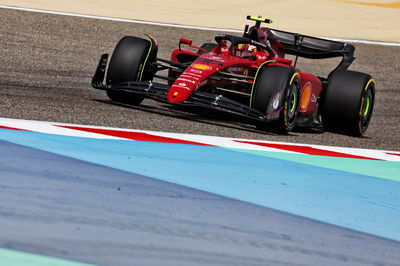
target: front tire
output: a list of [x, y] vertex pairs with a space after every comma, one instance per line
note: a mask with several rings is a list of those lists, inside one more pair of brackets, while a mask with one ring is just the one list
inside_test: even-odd
[[258, 110], [267, 116], [276, 120], [265, 124], [258, 125], [260, 129], [273, 129], [283, 134], [287, 134], [295, 127], [299, 103], [300, 80], [299, 75], [295, 70], [287, 67], [275, 66], [265, 66], [257, 71], [252, 92], [250, 106]]
[[346, 70], [337, 70], [330, 75], [323, 105], [322, 114], [322, 119], [324, 126], [327, 131], [350, 135], [352, 136], [361, 137], [366, 131], [369, 125], [372, 115], [375, 98], [375, 85], [374, 81], [370, 75], [364, 73]]
[[[150, 55], [152, 48], [152, 41], [132, 36], [124, 36], [119, 42], [115, 48], [107, 72], [106, 84], [109, 85], [133, 81], [147, 81], [152, 79], [153, 75], [148, 69], [149, 61], [151, 60]], [[140, 104], [143, 101], [144, 97], [136, 94], [109, 89], [106, 91], [109, 98], [118, 102], [136, 105]]]

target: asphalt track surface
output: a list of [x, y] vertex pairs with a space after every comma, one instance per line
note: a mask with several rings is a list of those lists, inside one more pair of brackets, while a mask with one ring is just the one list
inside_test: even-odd
[[[390, 47], [356, 44], [356, 60], [350, 69], [372, 74], [377, 84], [376, 106], [370, 127], [364, 138], [357, 138], [315, 131], [307, 132], [294, 132], [288, 136], [284, 136], [258, 131], [251, 125], [227, 119], [222, 119], [212, 114], [199, 115], [175, 110], [151, 100], [146, 100], [139, 107], [116, 104], [108, 100], [105, 92], [91, 89], [90, 82], [101, 53], [111, 53], [119, 39], [125, 35], [142, 36], [146, 33], [155, 37], [159, 43], [159, 57], [168, 58], [171, 50], [176, 48], [179, 38], [184, 37], [193, 39], [195, 45], [214, 40], [215, 32], [181, 29], [167, 27], [105, 21], [93, 19], [44, 14], [0, 9], [2, 21], [0, 47], [0, 94], [0, 115], [4, 117], [129, 128], [182, 133], [189, 133], [233, 137], [352, 147], [359, 147], [392, 150], [400, 150], [400, 119], [398, 114], [400, 103], [400, 47]], [[336, 60], [300, 60], [300, 66], [302, 70], [326, 76], [333, 67]]]
[[[400, 243], [337, 227], [172, 184], [0, 141], [0, 156], [2, 181], [0, 199], [4, 203], [0, 209], [0, 247], [91, 263], [110, 265], [208, 265], [400, 265]], [[176, 46], [178, 37], [192, 38], [198, 44], [212, 39], [216, 32], [199, 31], [113, 22], [0, 9], [2, 19], [0, 65], [0, 115], [4, 117], [153, 130], [331, 145], [399, 150], [399, 119], [397, 115], [399, 103], [399, 70], [400, 48], [358, 45], [357, 60], [352, 69], [372, 73], [378, 84], [377, 103], [373, 120], [365, 138], [358, 139], [329, 133], [295, 132], [287, 137], [257, 131], [251, 126], [235, 121], [218, 119], [211, 115], [202, 116], [180, 112], [149, 100], [139, 107], [126, 106], [109, 102], [104, 92], [91, 89], [90, 81], [100, 53], [112, 51], [117, 41], [124, 35], [142, 35], [148, 32], [159, 40], [161, 57], [168, 57], [168, 52]], [[317, 65], [304, 65], [304, 70], [326, 71], [332, 64], [325, 65], [321, 62]], [[67, 169], [61, 175], [59, 169]]]

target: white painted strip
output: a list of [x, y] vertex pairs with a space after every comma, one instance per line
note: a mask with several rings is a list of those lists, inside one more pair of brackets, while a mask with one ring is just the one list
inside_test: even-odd
[[[378, 159], [382, 160], [393, 161], [400, 161], [400, 156], [392, 155], [386, 153], [399, 153], [399, 152], [380, 150], [369, 149], [357, 148], [337, 147], [333, 146], [328, 146], [309, 144], [282, 142], [266, 141], [260, 140], [238, 139], [233, 140], [248, 141], [261, 143], [281, 144], [285, 145], [300, 146], [305, 146], [317, 149], [336, 152], [347, 154]], [[249, 149], [254, 150], [253, 147]], [[283, 152], [280, 149], [279, 152]], [[273, 151], [277, 151], [276, 149]]]
[[373, 45], [387, 46], [391, 46], [400, 47], [400, 43], [392, 42], [375, 41], [367, 40], [348, 39], [344, 39], [327, 37], [318, 37], [321, 38], [334, 41], [350, 43], [357, 43]]
[[[234, 139], [222, 137], [214, 136], [199, 135], [178, 133], [162, 132], [143, 130], [136, 130], [120, 128], [114, 128], [98, 126], [92, 126], [71, 124], [59, 123], [53, 122], [55, 123], [48, 122], [34, 121], [38, 124], [47, 123], [50, 127], [57, 128], [57, 126], [73, 126], [89, 128], [98, 129], [115, 130], [129, 132], [147, 133], [148, 134], [157, 136], [177, 139], [205, 144], [215, 146], [229, 148], [248, 149], [252, 150], [282, 152], [300, 154], [300, 153], [271, 148], [236, 142]], [[88, 137], [97, 138], [113, 138], [106, 135], [99, 134], [95, 134], [97, 136], [86, 136]], [[77, 136], [82, 137], [86, 137], [82, 134], [78, 133], [84, 131], [73, 130]], [[0, 125], [2, 125], [2, 118], [0, 118]], [[24, 120], [22, 121], [33, 122], [28, 120]], [[121, 139], [120, 137], [115, 139]], [[95, 133], [88, 133], [93, 134]]]
[[[192, 26], [175, 24], [155, 22], [139, 20], [117, 18], [101, 16], [89, 15], [72, 13], [56, 11], [44, 10], [40, 9], [26, 8], [11, 6], [0, 5], [0, 8], [32, 12], [48, 14], [69, 16], [76, 17], [88, 18], [104, 20], [120, 22], [131, 23], [143, 24], [148, 25], [161, 26], [178, 28], [191, 29], [202, 30], [223, 32], [227, 32], [242, 33], [243, 30], [230, 29], [222, 28], [216, 28], [196, 26]], [[366, 40], [345, 39], [325, 37], [319, 37], [329, 40], [343, 42], [358, 43], [375, 45], [400, 47], [400, 43], [394, 42], [386, 42]]]
[[14, 128], [30, 131], [42, 133], [59, 135], [68, 136], [83, 137], [87, 138], [108, 139], [123, 139], [120, 138], [93, 133], [73, 130], [54, 126], [53, 123], [44, 122], [29, 120], [17, 120], [5, 118], [0, 118], [0, 126], [4, 126]]
[[235, 139], [231, 138], [212, 136], [199, 135], [185, 134], [180, 134], [177, 137], [177, 133], [155, 132], [147, 131], [147, 133], [160, 136], [172, 138], [178, 138], [182, 140], [200, 142], [200, 143], [227, 148], [232, 148], [243, 149], [263, 151], [282, 152], [297, 154], [300, 153], [289, 151], [283, 151], [279, 149], [253, 145], [249, 144], [236, 142]]
[[77, 130], [67, 129], [59, 127], [56, 125], [67, 126], [71, 126], [100, 129], [115, 130], [130, 132], [138, 132], [145, 133], [157, 136], [166, 137], [212, 145], [218, 147], [265, 151], [291, 153], [298, 153], [289, 151], [237, 142], [237, 140], [242, 141], [248, 141], [262, 143], [279, 144], [301, 146], [305, 146], [323, 150], [338, 152], [348, 154], [378, 159], [390, 161], [400, 161], [400, 156], [387, 154], [390, 153], [400, 154], [400, 152], [379, 150], [340, 147], [305, 144], [282, 142], [276, 142], [261, 140], [256, 140], [232, 138], [198, 135], [174, 133], [160, 132], [141, 130], [136, 130], [116, 128], [70, 124], [51, 122], [46, 122], [30, 120], [17, 120], [6, 118], [0, 118], [0, 126], [3, 126], [50, 134], [54, 134], [68, 136], [72, 136], [101, 139], [116, 139], [120, 140], [125, 138], [114, 137], [101, 134], [93, 133]]

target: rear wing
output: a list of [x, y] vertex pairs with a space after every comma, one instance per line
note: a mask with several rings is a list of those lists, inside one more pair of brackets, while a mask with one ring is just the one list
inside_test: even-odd
[[328, 40], [320, 38], [282, 31], [281, 30], [269, 29], [271, 33], [268, 37], [268, 39], [272, 40], [276, 40], [280, 42], [284, 47], [287, 54], [289, 54], [306, 58], [317, 59], [322, 59], [338, 57], [342, 57], [342, 60], [336, 68], [337, 69], [347, 69], [355, 59], [354, 55], [355, 47], [351, 44]]

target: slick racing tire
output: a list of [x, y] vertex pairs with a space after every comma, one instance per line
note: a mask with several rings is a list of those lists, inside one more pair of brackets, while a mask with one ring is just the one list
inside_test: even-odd
[[[152, 79], [153, 73], [147, 70], [149, 62], [149, 57], [152, 47], [152, 41], [132, 36], [125, 36], [119, 41], [114, 50], [107, 72], [106, 84], [109, 85], [125, 82], [134, 81], [148, 81]], [[140, 104], [145, 97], [131, 93], [114, 90], [107, 90], [107, 94], [110, 99], [118, 102], [136, 105]]]
[[323, 102], [322, 113], [322, 120], [325, 130], [338, 133], [359, 137], [361, 137], [366, 131], [370, 122], [374, 106], [375, 96], [375, 85], [374, 81], [370, 75], [363, 73], [346, 70], [336, 70], [329, 76], [327, 89], [325, 94], [325, 98]]
[[287, 67], [277, 66], [262, 66], [257, 72], [254, 81], [251, 96], [251, 102], [250, 106], [258, 110], [274, 121], [257, 125], [259, 129], [271, 129], [277, 131], [282, 134], [287, 134], [295, 127], [299, 103], [300, 81], [299, 74], [293, 69]]
[[[217, 44], [213, 43], [204, 43], [200, 48], [201, 48], [209, 52], [211, 52], [216, 46], [217, 48]], [[203, 50], [199, 49], [198, 48], [198, 52], [197, 53], [201, 55], [201, 54], [205, 54], [205, 52]]]

